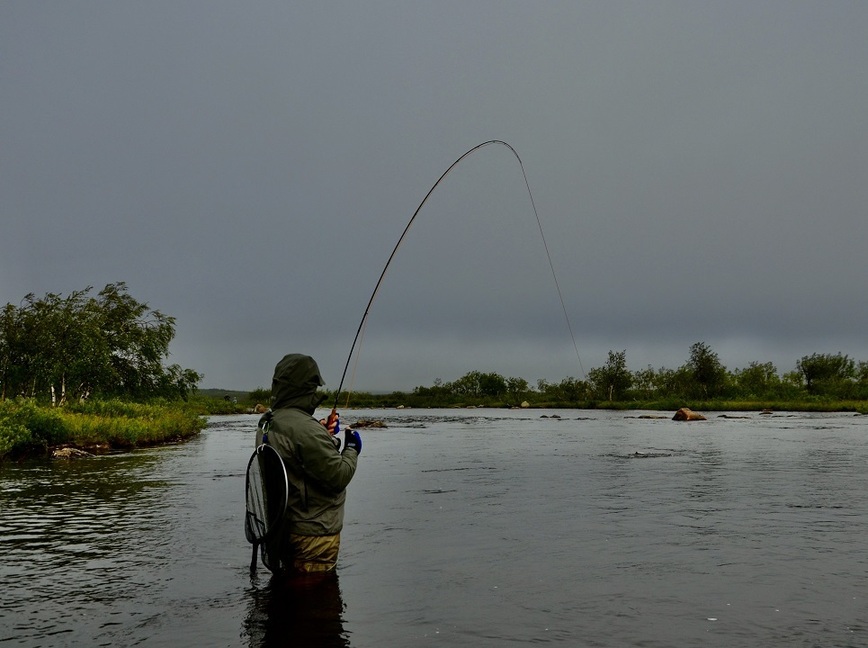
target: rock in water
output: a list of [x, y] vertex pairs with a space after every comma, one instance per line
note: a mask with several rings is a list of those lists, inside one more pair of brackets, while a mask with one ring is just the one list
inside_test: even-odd
[[681, 421], [700, 421], [707, 420], [705, 416], [701, 414], [694, 412], [688, 408], [680, 408], [674, 415], [672, 420]]
[[72, 447], [61, 447], [53, 450], [52, 454], [52, 458], [59, 459], [72, 459], [88, 457], [93, 457], [94, 455], [86, 451]]

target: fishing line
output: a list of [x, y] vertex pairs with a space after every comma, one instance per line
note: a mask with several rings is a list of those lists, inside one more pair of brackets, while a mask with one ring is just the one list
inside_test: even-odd
[[[352, 343], [335, 397], [335, 402], [331, 415], [335, 414], [340, 396], [350, 363], [365, 326], [370, 309], [391, 263], [414, 221], [434, 191], [446, 177], [462, 160], [480, 149], [490, 145], [502, 145], [509, 149], [519, 164], [537, 223], [556, 288], [566, 323], [572, 342], [581, 373], [585, 375], [574, 334], [567, 311], [560, 286], [527, 176], [521, 159], [516, 150], [507, 142], [500, 140], [489, 140], [473, 147], [463, 154], [452, 163], [433, 185], [419, 205], [408, 222], [393, 249], [377, 281], [373, 291], [368, 301]], [[349, 402], [349, 389], [347, 395], [347, 406]]]

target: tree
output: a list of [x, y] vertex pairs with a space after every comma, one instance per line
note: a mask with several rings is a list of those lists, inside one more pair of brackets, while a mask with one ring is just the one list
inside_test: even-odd
[[20, 319], [21, 315], [18, 309], [11, 304], [7, 304], [0, 314], [0, 399], [5, 400], [7, 396], [12, 396], [13, 392], [10, 388], [21, 384], [23, 380], [23, 360], [21, 356], [23, 349], [23, 344], [20, 338], [23, 332]]
[[421, 386], [415, 387], [408, 402], [413, 406], [424, 405], [431, 405], [435, 406], [446, 405], [450, 403], [453, 391], [450, 383], [444, 383], [441, 378], [436, 378], [432, 387]]
[[496, 398], [501, 397], [506, 393], [507, 387], [506, 380], [499, 374], [493, 372], [485, 373], [477, 371], [471, 371], [466, 374], [449, 385], [451, 392], [455, 395], [476, 398], [488, 397], [489, 398]]
[[645, 399], [651, 399], [654, 395], [658, 387], [658, 377], [654, 369], [649, 364], [645, 369], [634, 371], [632, 377], [632, 383], [637, 397]]
[[249, 393], [248, 398], [253, 403], [265, 404], [267, 407], [271, 402], [271, 389], [269, 389], [260, 387]]
[[868, 384], [868, 361], [860, 361], [856, 369], [856, 377], [859, 382]]
[[806, 391], [811, 394], [835, 394], [843, 396], [852, 385], [857, 376], [855, 361], [840, 352], [834, 355], [817, 353], [808, 356], [804, 356], [797, 361], [797, 370], [804, 379]]
[[690, 358], [686, 366], [692, 380], [691, 390], [694, 396], [706, 399], [722, 395], [725, 390], [727, 377], [727, 370], [720, 362], [718, 355], [704, 342], [697, 342], [690, 347]]
[[108, 284], [100, 293], [97, 299], [101, 321], [110, 353], [110, 364], [112, 376], [123, 392], [132, 395], [146, 395], [157, 390], [163, 376], [162, 359], [168, 356], [168, 347], [175, 334], [175, 319], [155, 310], [148, 310], [148, 304], [136, 301], [128, 294], [124, 283]]
[[626, 350], [617, 353], [610, 350], [608, 354], [608, 360], [604, 367], [592, 369], [588, 375], [589, 381], [595, 394], [599, 397], [603, 397], [610, 402], [619, 398], [632, 386], [633, 377], [627, 368], [626, 361]]
[[503, 376], [494, 372], [480, 374], [479, 383], [480, 394], [487, 397], [496, 398], [502, 397], [506, 393], [507, 387], [507, 383]]
[[555, 402], [577, 402], [583, 398], [586, 394], [586, 383], [578, 380], [571, 376], [564, 379], [559, 383], [551, 383], [544, 379], [537, 380], [537, 390], [544, 401]]
[[3, 398], [14, 395], [44, 398], [57, 406], [71, 398], [84, 399], [93, 394], [139, 398], [155, 396], [186, 398], [203, 377], [196, 372], [176, 365], [164, 366], [163, 362], [169, 355], [168, 347], [174, 336], [174, 319], [129, 296], [124, 282], [107, 285], [96, 297], [87, 297], [92, 287], [63, 296], [50, 293], [41, 298], [29, 293], [18, 308], [8, 303], [0, 315], [0, 378]]
[[557, 400], [570, 403], [575, 404], [587, 398], [589, 390], [589, 386], [587, 382], [568, 376], [557, 385], [554, 391]]
[[734, 377], [739, 392], [746, 397], [767, 397], [776, 395], [780, 391], [781, 381], [777, 369], [772, 362], [761, 363], [754, 361], [749, 364], [748, 368], [736, 371]]
[[659, 395], [671, 397], [687, 398], [691, 393], [693, 382], [692, 373], [688, 367], [685, 365], [675, 370], [663, 367], [658, 370], [656, 377], [657, 391]]
[[460, 396], [475, 397], [479, 397], [480, 393], [480, 378], [483, 374], [478, 371], [471, 371], [460, 378], [449, 384], [453, 394]]
[[860, 361], [856, 369], [857, 391], [855, 397], [863, 400], [868, 399], [868, 361]]
[[522, 378], [510, 377], [506, 379], [506, 393], [511, 403], [518, 404], [524, 401], [530, 389], [528, 381]]

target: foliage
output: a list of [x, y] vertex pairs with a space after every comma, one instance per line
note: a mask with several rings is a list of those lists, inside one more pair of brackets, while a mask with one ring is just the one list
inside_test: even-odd
[[[838, 410], [865, 412], [868, 407], [868, 362], [856, 362], [842, 355], [814, 354], [798, 360], [797, 370], [781, 375], [773, 363], [751, 362], [748, 367], [729, 372], [708, 344], [700, 342], [691, 346], [688, 361], [676, 369], [650, 367], [632, 372], [627, 369], [626, 351], [610, 351], [605, 366], [589, 370], [587, 382], [570, 376], [556, 383], [540, 378], [534, 388], [524, 379], [472, 371], [452, 382], [437, 379], [432, 386], [418, 386], [410, 393], [395, 392], [387, 395], [356, 393], [349, 395], [349, 402], [356, 407], [459, 407], [464, 406], [517, 407], [526, 402], [533, 407], [554, 407], [676, 410], [684, 406], [711, 409], [747, 410], [768, 408], [826, 411]], [[339, 403], [347, 403], [347, 394], [342, 394]]]
[[485, 373], [477, 371], [471, 371], [460, 378], [450, 385], [449, 388], [452, 393], [464, 396], [472, 399], [476, 399], [488, 397], [493, 398], [502, 397], [506, 392], [507, 387], [506, 380], [498, 374], [493, 372]]
[[530, 389], [528, 381], [522, 378], [510, 377], [506, 379], [506, 392], [508, 403], [515, 405], [520, 405], [528, 396]]
[[0, 458], [15, 448], [23, 446], [27, 444], [31, 441], [31, 433], [18, 414], [17, 408], [12, 407], [12, 403], [0, 401]]
[[114, 399], [105, 401], [95, 400], [60, 408], [37, 404], [33, 399], [0, 400], [0, 458], [11, 452], [44, 451], [51, 447], [66, 444], [87, 448], [126, 448], [163, 442], [167, 440], [189, 437], [202, 429], [205, 421], [197, 413], [184, 406], [161, 403], [146, 404], [127, 402]]
[[202, 421], [199, 417], [178, 409], [162, 409], [158, 416], [120, 417], [108, 417], [90, 414], [71, 415], [65, 420], [69, 433], [70, 442], [84, 447], [104, 444], [112, 448], [128, 448], [157, 443], [172, 439], [185, 438], [200, 431], [203, 426]]
[[611, 401], [621, 397], [633, 384], [633, 377], [627, 368], [626, 361], [626, 350], [617, 353], [610, 350], [608, 354], [608, 360], [604, 367], [593, 369], [588, 374], [592, 390], [596, 397]]
[[[34, 401], [26, 399], [18, 399], [14, 401], [0, 401], [0, 436], [6, 437], [6, 443], [0, 441], [0, 454], [16, 446], [31, 445], [49, 446], [65, 442], [67, 438], [67, 433], [61, 415], [57, 410], [39, 407]], [[9, 445], [4, 450], [3, 445]]]
[[[447, 406], [453, 403], [456, 395], [452, 390], [451, 383], [446, 385], [439, 379], [435, 379], [434, 384], [430, 387], [419, 386], [414, 389], [407, 403], [412, 406], [419, 406], [438, 407]], [[343, 394], [339, 402], [347, 402]], [[418, 405], [418, 403], [424, 403], [424, 405]]]
[[7, 303], [0, 314], [0, 399], [22, 396], [58, 405], [95, 396], [103, 397], [150, 398], [157, 396], [185, 399], [194, 391], [202, 376], [194, 371], [175, 364], [164, 366], [175, 331], [175, 319], [149, 307], [130, 296], [124, 283], [107, 284], [96, 296], [89, 296], [92, 287], [63, 296], [50, 293], [41, 298], [29, 293], [19, 307]]
[[817, 395], [843, 392], [852, 384], [857, 376], [855, 361], [840, 353], [834, 355], [828, 354], [815, 353], [809, 356], [804, 356], [797, 361], [797, 369], [801, 374], [804, 380], [806, 390], [811, 394]]
[[240, 403], [236, 401], [220, 398], [206, 397], [197, 394], [189, 398], [184, 405], [187, 411], [194, 412], [201, 416], [214, 415], [223, 415], [240, 414], [248, 412], [252, 409], [253, 405], [246, 403]]
[[697, 342], [690, 347], [690, 358], [685, 368], [689, 374], [691, 379], [688, 384], [688, 390], [691, 396], [704, 399], [713, 398], [723, 395], [727, 381], [727, 370], [721, 363], [717, 354], [711, 350], [710, 346], [703, 342]]
[[268, 406], [271, 402], [271, 389], [258, 388], [249, 393], [248, 399], [251, 403], [259, 403]]

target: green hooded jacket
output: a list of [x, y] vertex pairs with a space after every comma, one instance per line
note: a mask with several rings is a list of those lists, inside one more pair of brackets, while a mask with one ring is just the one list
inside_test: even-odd
[[[295, 534], [309, 536], [325, 536], [339, 533], [343, 526], [346, 489], [356, 469], [358, 455], [354, 448], [346, 448], [341, 454], [338, 441], [312, 415], [324, 397], [317, 393], [317, 388], [323, 384], [317, 364], [311, 357], [299, 354], [288, 354], [276, 365], [272, 385], [272, 405], [271, 420], [267, 435], [268, 443], [276, 449], [283, 458], [290, 484], [287, 513], [280, 530], [280, 535]], [[260, 419], [256, 445], [262, 443], [263, 427], [269, 417], [268, 413]], [[273, 555], [272, 549], [283, 544], [277, 537], [266, 550]]]

